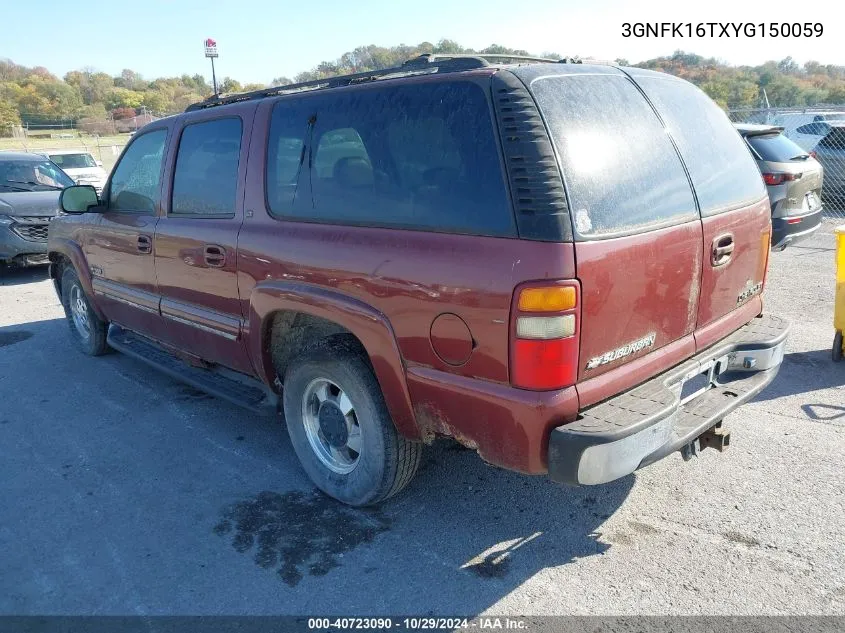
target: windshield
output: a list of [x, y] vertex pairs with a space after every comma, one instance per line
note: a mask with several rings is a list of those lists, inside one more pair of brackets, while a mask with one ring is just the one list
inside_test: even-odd
[[748, 137], [747, 141], [760, 157], [763, 161], [778, 162], [788, 162], [794, 160], [805, 160], [809, 156], [806, 151], [791, 140], [779, 133], [756, 135]]
[[87, 153], [79, 153], [77, 154], [60, 154], [50, 155], [50, 159], [57, 165], [63, 169], [91, 168], [97, 166], [95, 161], [91, 155]]
[[24, 191], [43, 191], [53, 189], [62, 189], [74, 184], [73, 180], [69, 177], [50, 161], [46, 159], [42, 161], [36, 160], [0, 160], [0, 187], [7, 189], [16, 189]]

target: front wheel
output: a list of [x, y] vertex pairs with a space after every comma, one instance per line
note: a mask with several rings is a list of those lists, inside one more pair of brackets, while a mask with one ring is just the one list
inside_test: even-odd
[[87, 355], [96, 356], [106, 353], [109, 349], [106, 341], [108, 324], [100, 319], [92, 308], [76, 273], [71, 267], [64, 269], [61, 280], [62, 302], [72, 337], [80, 349]]
[[410, 482], [420, 462], [422, 445], [408, 440], [398, 434], [388, 412], [377, 381], [364, 357], [352, 351], [330, 353], [319, 351], [291, 363], [284, 379], [283, 402], [286, 423], [293, 447], [303, 467], [317, 487], [327, 494], [349, 505], [360, 506], [378, 503], [399, 492]]

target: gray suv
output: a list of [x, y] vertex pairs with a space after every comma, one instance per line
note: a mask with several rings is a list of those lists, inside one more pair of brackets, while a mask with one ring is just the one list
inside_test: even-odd
[[824, 169], [806, 150], [782, 134], [783, 128], [769, 125], [737, 124], [736, 128], [743, 137], [757, 163], [768, 191], [772, 212], [772, 249], [779, 250], [810, 235], [820, 227], [822, 216], [822, 203], [821, 194]]
[[0, 263], [23, 266], [47, 263], [47, 242], [49, 221], [60, 213], [59, 191], [75, 183], [60, 168], [43, 156], [32, 153], [0, 153]]

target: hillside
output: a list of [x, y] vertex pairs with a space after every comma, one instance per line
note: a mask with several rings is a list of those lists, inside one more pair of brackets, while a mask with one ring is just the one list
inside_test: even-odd
[[[69, 72], [61, 79], [44, 67], [22, 67], [10, 60], [0, 60], [0, 136], [9, 135], [15, 126], [24, 125], [32, 129], [73, 125], [89, 132], [104, 134], [114, 130], [115, 121], [149, 113], [159, 115], [177, 112], [212, 93], [212, 88], [204, 76], [200, 75], [147, 79], [127, 68], [116, 77], [88, 68]], [[799, 67], [790, 57], [756, 66], [731, 66], [714, 59], [678, 51], [672, 55], [649, 60], [637, 65], [677, 75], [697, 84], [725, 108], [754, 107], [764, 105], [764, 89], [770, 105], [780, 107], [809, 106], [824, 104], [845, 104], [845, 66], [825, 65], [810, 61]], [[414, 46], [401, 45], [392, 47], [361, 46], [332, 61], [325, 61], [293, 78], [275, 77], [267, 85], [280, 85], [346, 73], [394, 67], [409, 58], [424, 52], [529, 54], [525, 51], [494, 45], [479, 51], [463, 47], [451, 40], [442, 40], [435, 45], [427, 42]], [[243, 84], [226, 76], [220, 83], [222, 93], [263, 88], [263, 84]], [[543, 56], [559, 58], [555, 53], [544, 52]]]

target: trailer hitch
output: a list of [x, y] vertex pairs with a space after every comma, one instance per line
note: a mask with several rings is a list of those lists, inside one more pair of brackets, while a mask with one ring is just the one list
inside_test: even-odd
[[730, 431], [722, 427], [722, 420], [703, 433], [691, 442], [682, 447], [680, 451], [684, 461], [688, 461], [697, 455], [706, 448], [713, 448], [721, 452], [727, 449], [730, 444]]

